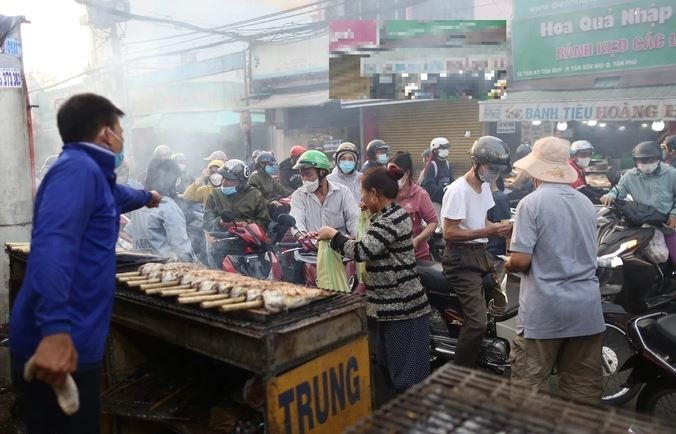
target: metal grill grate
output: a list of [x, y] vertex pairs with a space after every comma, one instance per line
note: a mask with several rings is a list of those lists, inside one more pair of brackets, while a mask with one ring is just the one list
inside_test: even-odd
[[191, 420], [199, 410], [199, 403], [205, 401], [205, 396], [198, 391], [198, 387], [185, 377], [181, 379], [165, 377], [157, 374], [143, 373], [139, 372], [104, 392], [101, 397], [101, 408], [103, 413], [152, 421]]
[[353, 308], [357, 304], [363, 303], [362, 297], [348, 294], [336, 294], [324, 299], [320, 299], [300, 308], [277, 314], [269, 314], [265, 322], [244, 320], [239, 316], [231, 314], [220, 313], [214, 310], [208, 310], [192, 305], [180, 305], [173, 299], [152, 295], [148, 295], [140, 291], [123, 288], [118, 288], [116, 292], [116, 298], [131, 301], [169, 312], [175, 313], [205, 320], [223, 328], [233, 328], [245, 330], [251, 332], [268, 332], [302, 320], [329, 313], [335, 313], [343, 309]]
[[449, 364], [439, 370], [424, 382], [384, 406], [370, 417], [346, 432], [351, 434], [366, 433], [426, 433], [430, 434], [471, 433], [577, 433], [662, 433], [676, 432], [674, 428], [615, 408], [580, 404], [542, 393], [521, 385], [513, 385], [506, 379], [486, 373], [463, 368]]

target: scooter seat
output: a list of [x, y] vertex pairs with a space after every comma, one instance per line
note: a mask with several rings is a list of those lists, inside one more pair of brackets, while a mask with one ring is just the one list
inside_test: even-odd
[[443, 274], [443, 269], [441, 263], [432, 261], [419, 260], [421, 261], [417, 261], [417, 269], [421, 282], [426, 289], [443, 292], [448, 291], [450, 286]]
[[676, 314], [671, 314], [660, 318], [656, 321], [655, 330], [661, 337], [662, 339], [666, 341], [672, 346], [676, 346]]

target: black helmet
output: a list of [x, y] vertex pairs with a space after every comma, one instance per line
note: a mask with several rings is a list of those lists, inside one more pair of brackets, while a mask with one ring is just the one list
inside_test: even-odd
[[367, 155], [369, 159], [375, 159], [377, 151], [383, 149], [388, 152], [390, 148], [383, 140], [375, 139], [368, 143], [366, 150]]
[[236, 180], [242, 182], [247, 182], [250, 174], [250, 169], [243, 161], [235, 159], [229, 159], [218, 172], [220, 174], [226, 179], [231, 180]]
[[530, 145], [528, 144], [522, 144], [517, 147], [517, 148], [515, 152], [515, 161], [517, 161], [525, 157], [531, 153], [532, 149]]
[[645, 158], [655, 158], [662, 159], [662, 151], [660, 147], [656, 142], [652, 141], [646, 141], [638, 144], [633, 148], [632, 153], [632, 159]]
[[504, 173], [511, 171], [511, 164], [509, 150], [508, 146], [499, 138], [492, 136], [483, 136], [475, 141], [470, 151], [470, 160], [476, 165], [487, 165], [492, 166]]
[[671, 135], [666, 137], [662, 143], [666, 146], [668, 152], [672, 152], [676, 150], [676, 135]]
[[254, 161], [257, 166], [259, 165], [276, 164], [276, 160], [273, 153], [268, 151], [264, 151], [259, 153], [256, 157]]

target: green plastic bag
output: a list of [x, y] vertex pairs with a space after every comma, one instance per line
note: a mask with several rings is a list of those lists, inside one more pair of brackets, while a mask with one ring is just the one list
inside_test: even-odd
[[350, 292], [348, 281], [341, 255], [335, 251], [330, 246], [330, 241], [319, 241], [318, 245], [317, 266], [317, 286], [320, 288], [340, 292]]
[[[359, 216], [358, 222], [357, 233], [357, 240], [361, 240], [362, 238], [369, 230], [371, 221], [370, 222], [371, 215], [370, 211], [366, 210], [362, 210]], [[365, 283], [366, 267], [365, 262], [356, 262], [356, 274], [357, 278], [360, 283]]]

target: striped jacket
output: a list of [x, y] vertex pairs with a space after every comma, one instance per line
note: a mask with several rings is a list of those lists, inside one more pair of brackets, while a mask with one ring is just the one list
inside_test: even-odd
[[368, 300], [368, 314], [380, 321], [389, 321], [413, 319], [431, 312], [427, 298], [416, 270], [415, 254], [412, 242], [412, 223], [407, 212], [393, 202], [373, 217], [370, 229], [360, 241], [351, 239], [338, 232], [331, 242], [333, 249], [354, 260], [366, 263], [366, 282]]

